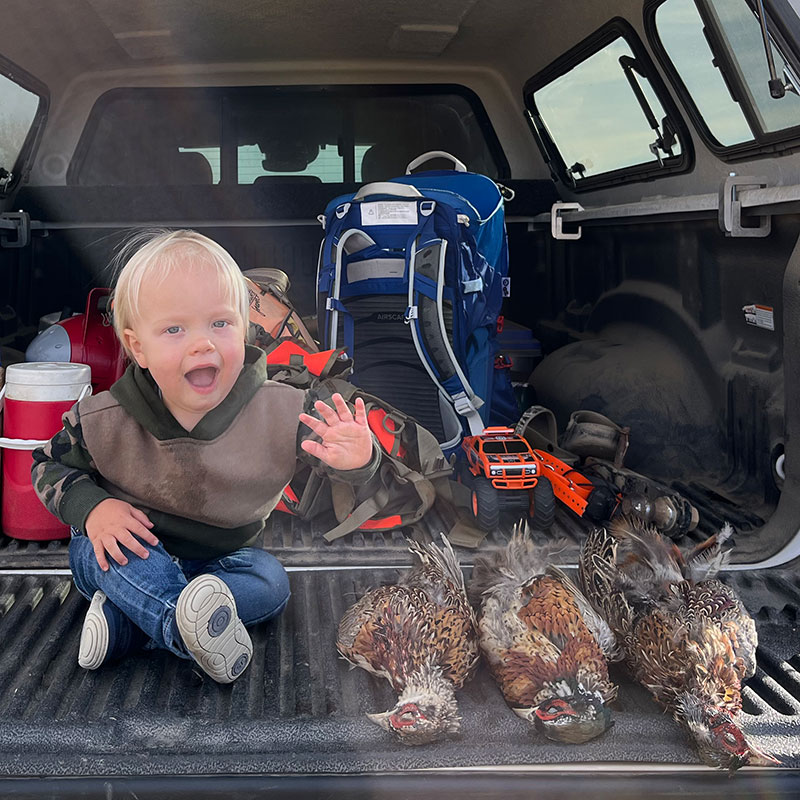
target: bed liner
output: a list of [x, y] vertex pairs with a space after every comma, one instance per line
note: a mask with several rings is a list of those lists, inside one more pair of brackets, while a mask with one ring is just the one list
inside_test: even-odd
[[[657, 707], [645, 690], [627, 680], [618, 666], [611, 676], [622, 685], [614, 727], [604, 736], [578, 747], [538, 739], [508, 708], [484, 667], [458, 695], [462, 724], [460, 736], [425, 747], [406, 747], [368, 721], [363, 714], [390, 708], [394, 697], [388, 684], [347, 665], [333, 647], [336, 627], [343, 610], [369, 587], [397, 579], [397, 570], [306, 570], [291, 572], [292, 602], [279, 620], [253, 628], [255, 658], [245, 675], [231, 686], [218, 686], [191, 664], [163, 651], [147, 651], [91, 673], [76, 666], [79, 631], [86, 605], [66, 576], [20, 575], [0, 577], [0, 602], [6, 610], [0, 628], [5, 647], [0, 659], [0, 776], [54, 775], [255, 774], [337, 773], [593, 762], [630, 762], [687, 765], [700, 763], [677, 724]], [[758, 672], [745, 687], [742, 726], [760, 746], [774, 753], [786, 767], [800, 768], [800, 657], [797, 630], [800, 595], [787, 569], [780, 574], [742, 573], [727, 576], [754, 614], [759, 630]]]
[[[336, 626], [345, 608], [372, 586], [397, 580], [399, 567], [373, 567], [348, 555], [349, 568], [329, 568], [317, 559], [316, 569], [296, 568], [290, 572], [292, 600], [280, 619], [253, 628], [255, 656], [245, 676], [230, 686], [218, 686], [192, 666], [163, 651], [147, 651], [91, 673], [77, 667], [78, 638], [86, 604], [65, 573], [0, 574], [0, 641], [0, 792], [5, 778], [107, 778], [145, 797], [154, 775], [175, 783], [169, 794], [217, 792], [216, 781], [198, 786], [184, 780], [200, 774], [256, 780], [308, 777], [308, 782], [290, 783], [282, 791], [319, 793], [323, 776], [386, 776], [386, 786], [418, 770], [447, 772], [443, 786], [478, 792], [470, 771], [505, 769], [494, 778], [508, 777], [509, 792], [515, 785], [514, 770], [534, 771], [556, 781], [555, 767], [580, 769], [591, 765], [604, 776], [597, 789], [616, 786], [615, 770], [630, 768], [637, 776], [667, 770], [675, 781], [682, 774], [691, 787], [706, 785], [726, 794], [752, 780], [769, 782], [770, 792], [800, 788], [800, 593], [793, 568], [729, 573], [724, 578], [737, 589], [756, 620], [759, 632], [758, 671], [745, 687], [742, 726], [759, 746], [775, 754], [785, 764], [781, 770], [741, 771], [733, 781], [702, 767], [678, 725], [615, 665], [611, 675], [621, 686], [614, 727], [599, 739], [577, 747], [539, 739], [507, 707], [484, 666], [458, 695], [463, 728], [458, 736], [429, 746], [406, 747], [366, 720], [365, 713], [385, 710], [394, 702], [390, 686], [338, 658], [334, 645]], [[273, 529], [273, 535], [314, 541], [314, 532], [285, 517], [291, 524]], [[397, 563], [407, 567], [411, 560], [398, 534], [383, 541]], [[336, 784], [359, 797], [359, 788], [345, 780], [324, 785], [333, 797]], [[381, 555], [382, 549], [352, 540], [349, 548]], [[564, 526], [578, 539], [574, 516]], [[33, 797], [49, 784], [33, 782]], [[492, 540], [499, 547], [505, 536], [499, 532]], [[429, 522], [427, 536], [435, 534], [435, 521]], [[71, 783], [59, 789], [69, 795]]]

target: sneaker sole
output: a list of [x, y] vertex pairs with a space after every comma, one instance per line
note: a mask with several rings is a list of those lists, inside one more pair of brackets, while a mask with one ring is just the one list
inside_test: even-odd
[[109, 632], [108, 623], [102, 609], [107, 597], [103, 592], [98, 590], [93, 596], [83, 624], [79, 646], [78, 663], [80, 667], [89, 670], [94, 670], [101, 666], [107, 655], [109, 643]]
[[218, 683], [229, 683], [237, 679], [248, 666], [252, 655], [252, 643], [244, 625], [238, 617], [234, 598], [226, 584], [217, 577], [210, 575], [200, 575], [191, 581], [181, 592], [176, 607], [176, 624], [186, 647], [202, 669]]

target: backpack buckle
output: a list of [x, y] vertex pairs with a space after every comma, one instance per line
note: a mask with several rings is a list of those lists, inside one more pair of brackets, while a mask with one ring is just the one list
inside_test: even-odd
[[467, 416], [476, 412], [484, 404], [479, 398], [475, 397], [475, 402], [463, 391], [451, 396], [455, 408], [458, 413], [463, 416]]
[[418, 319], [418, 306], [414, 305], [415, 306], [408, 306], [405, 311], [403, 319], [405, 324], [409, 324], [412, 319]]
[[436, 206], [436, 202], [432, 200], [424, 200], [419, 203], [419, 208], [420, 214], [424, 217], [430, 216], [434, 211]]
[[480, 276], [478, 278], [462, 282], [463, 293], [467, 294], [481, 291], [484, 285], [483, 280]]

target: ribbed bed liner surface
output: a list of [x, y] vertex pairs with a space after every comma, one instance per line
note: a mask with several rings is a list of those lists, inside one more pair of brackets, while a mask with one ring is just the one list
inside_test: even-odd
[[[230, 686], [218, 686], [187, 662], [160, 651], [148, 651], [92, 673], [79, 669], [76, 662], [80, 626], [87, 605], [64, 576], [0, 576], [0, 642], [0, 776], [52, 776], [355, 773], [435, 768], [599, 762], [695, 764], [699, 761], [678, 726], [652, 702], [646, 692], [615, 671], [613, 677], [621, 683], [620, 708], [614, 712], [615, 725], [601, 738], [581, 746], [560, 745], [538, 738], [508, 709], [484, 667], [458, 695], [463, 726], [460, 735], [442, 743], [410, 748], [367, 721], [364, 713], [385, 710], [394, 702], [389, 685], [338, 659], [334, 646], [335, 628], [344, 609], [371, 586], [396, 580], [397, 569], [292, 571], [292, 600], [281, 619], [253, 628], [255, 656], [245, 676]], [[742, 726], [760, 746], [776, 755], [788, 767], [800, 767], [800, 649], [797, 629], [800, 597], [792, 571], [727, 574], [756, 618], [761, 641], [758, 673], [746, 689]]]

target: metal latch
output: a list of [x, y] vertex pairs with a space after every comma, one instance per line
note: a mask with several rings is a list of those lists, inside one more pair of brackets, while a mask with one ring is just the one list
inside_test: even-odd
[[[5, 212], [0, 215], [0, 247], [9, 248], [22, 248], [27, 246], [30, 241], [30, 217], [28, 213], [23, 211]], [[7, 232], [15, 232], [13, 237]]]
[[738, 193], [743, 189], [750, 189], [763, 188], [767, 186], [767, 181], [765, 177], [739, 176], [733, 174], [725, 178], [721, 186], [718, 210], [720, 229], [728, 236], [733, 238], [748, 237], [767, 237], [771, 231], [771, 217], [767, 215], [758, 217], [758, 225], [742, 226], [742, 208]]
[[578, 202], [566, 202], [556, 201], [551, 208], [551, 234], [554, 239], [559, 240], [576, 240], [581, 238], [581, 227], [579, 224], [574, 232], [565, 232], [563, 229], [563, 220], [561, 212], [571, 210], [584, 211], [583, 207]]

